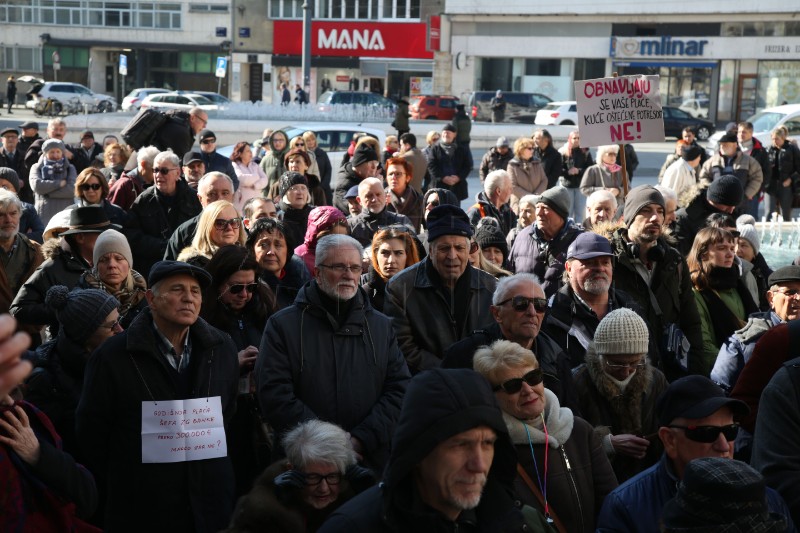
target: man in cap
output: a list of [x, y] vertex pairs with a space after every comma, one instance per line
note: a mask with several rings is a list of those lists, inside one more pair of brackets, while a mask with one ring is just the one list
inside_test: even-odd
[[356, 148], [352, 158], [340, 171], [334, 193], [334, 206], [344, 213], [348, 213], [348, 203], [344, 197], [351, 187], [359, 185], [362, 180], [369, 177], [377, 177], [379, 158], [377, 154], [369, 144], [363, 143]]
[[678, 240], [678, 249], [684, 257], [690, 252], [695, 236], [699, 230], [706, 226], [706, 222], [709, 216], [716, 213], [722, 213], [733, 214], [735, 209], [741, 204], [744, 192], [741, 181], [735, 175], [724, 175], [717, 178], [705, 189], [699, 189], [696, 196], [689, 200], [687, 204], [676, 212], [676, 230], [675, 235]]
[[359, 201], [359, 185], [355, 185], [349, 189], [343, 198], [347, 201], [348, 210], [345, 214], [349, 216], [355, 216], [359, 215], [362, 211], [362, 207]]
[[504, 235], [508, 234], [516, 225], [517, 219], [509, 203], [511, 198], [513, 187], [511, 178], [506, 170], [496, 170], [489, 173], [483, 181], [483, 190], [476, 194], [476, 203], [468, 209], [467, 214], [472, 224], [476, 227], [481, 218], [492, 217], [497, 220]]
[[39, 124], [35, 121], [27, 121], [19, 125], [19, 129], [22, 131], [22, 135], [19, 141], [19, 148], [22, 153], [26, 153], [28, 149], [36, 140], [41, 139], [38, 133], [39, 131]]
[[474, 371], [465, 369], [436, 369], [419, 375], [412, 380], [403, 401], [402, 409], [394, 436], [390, 460], [382, 483], [360, 494], [333, 513], [319, 531], [323, 533], [347, 532], [414, 531], [488, 531], [494, 529], [506, 531], [544, 531], [525, 518], [513, 494], [512, 481], [515, 477], [516, 457], [502, 415], [488, 382]]
[[[171, 457], [155, 456], [144, 460], [148, 447], [141, 430], [144, 421], [175, 400], [204, 399], [203, 405], [219, 405], [221, 410], [187, 409], [186, 420], [205, 416], [219, 436], [209, 440], [217, 444], [226, 438], [221, 426], [228, 423], [235, 409], [239, 371], [236, 347], [229, 336], [213, 327], [199, 317], [203, 291], [211, 282], [211, 276], [201, 268], [175, 261], [160, 261], [151, 268], [146, 295], [149, 306], [136, 317], [127, 330], [109, 339], [95, 351], [86, 368], [86, 379], [76, 415], [76, 434], [96, 477], [105, 481], [107, 498], [104, 526], [110, 531], [141, 531], [157, 523], [159, 527], [173, 531], [217, 532], [227, 526], [234, 504], [234, 484], [233, 471], [228, 457], [207, 456], [200, 460], [185, 456]], [[180, 447], [193, 441], [181, 436], [174, 443]], [[174, 427], [177, 433], [191, 433], [190, 428]]]
[[190, 187], [197, 190], [199, 181], [206, 173], [206, 166], [202, 154], [196, 151], [190, 151], [183, 156], [182, 167], [183, 178]]
[[509, 148], [509, 142], [507, 138], [503, 136], [497, 139], [495, 146], [490, 149], [482, 158], [479, 170], [479, 179], [483, 182], [488, 174], [495, 170], [506, 170], [509, 162], [514, 156], [513, 152]]
[[205, 173], [214, 171], [223, 173], [229, 176], [234, 185], [234, 192], [238, 189], [239, 183], [237, 175], [230, 159], [217, 152], [217, 141], [215, 133], [209, 129], [205, 129], [200, 132], [199, 138], [200, 148], [200, 156], [205, 165]]
[[563, 274], [568, 247], [584, 230], [568, 217], [571, 206], [571, 195], [565, 187], [558, 185], [545, 191], [539, 196], [535, 205], [535, 222], [521, 231], [515, 240], [510, 253], [509, 261], [514, 272], [532, 272], [540, 280], [548, 298], [555, 294], [564, 283]]
[[386, 289], [384, 313], [392, 318], [398, 341], [412, 374], [439, 366], [445, 349], [468, 334], [491, 321], [490, 307], [496, 284], [494, 277], [469, 265], [470, 251], [477, 251], [477, 244], [471, 242], [473, 231], [466, 214], [456, 205], [440, 205], [429, 212], [427, 219], [429, 254], [425, 259], [392, 277]]
[[382, 180], [377, 178], [365, 178], [358, 186], [358, 201], [362, 210], [358, 215], [351, 215], [347, 220], [350, 227], [351, 236], [357, 240], [363, 247], [370, 247], [375, 233], [382, 227], [393, 225], [405, 226], [413, 236], [416, 232], [411, 221], [406, 215], [396, 213], [388, 209], [386, 198], [387, 194], [383, 186]]
[[740, 149], [736, 132], [725, 134], [719, 141], [718, 151], [703, 164], [699, 174], [700, 182], [712, 183], [723, 176], [734, 175], [740, 182], [744, 195], [739, 204], [733, 207], [740, 207], [742, 212], [757, 217], [758, 198], [764, 177], [761, 165], [755, 158], [744, 154]]
[[622, 290], [637, 302], [648, 324], [652, 341], [661, 353], [651, 353], [652, 363], [662, 369], [670, 379], [683, 375], [684, 371], [666, 349], [665, 331], [673, 324], [680, 328], [690, 344], [689, 365], [702, 354], [702, 334], [699, 315], [692, 290], [692, 284], [685, 258], [665, 240], [663, 233], [665, 218], [665, 203], [662, 194], [652, 186], [642, 185], [632, 189], [626, 198], [623, 213], [624, 225], [614, 231], [611, 238], [612, 250], [617, 259], [614, 271], [614, 282], [616, 289]]
[[16, 171], [19, 176], [24, 170], [24, 153], [19, 148], [19, 133], [17, 129], [12, 127], [8, 127], [0, 131], [0, 143], [2, 143], [0, 150], [0, 167], [5, 167], [10, 168]]
[[103, 154], [103, 147], [99, 144], [95, 142], [95, 138], [92, 131], [86, 130], [81, 133], [79, 144], [71, 147], [73, 151], [74, 156], [71, 162], [76, 169], [76, 172], [79, 173], [92, 164], [98, 156]]
[[445, 188], [451, 190], [460, 201], [468, 198], [468, 186], [466, 180], [472, 169], [472, 161], [470, 152], [455, 141], [456, 135], [456, 128], [451, 124], [447, 124], [443, 127], [439, 142], [431, 146], [428, 163], [428, 171], [430, 175], [432, 188]]
[[[659, 531], [665, 503], [675, 496], [689, 464], [692, 460], [705, 457], [733, 458], [733, 442], [736, 437], [738, 426], [737, 420], [748, 412], [747, 406], [740, 401], [726, 397], [722, 390], [706, 377], [693, 375], [678, 379], [669, 385], [657, 402], [658, 427], [657, 436], [664, 448], [664, 453], [657, 463], [622, 484], [606, 497], [598, 519], [597, 532], [623, 532], [630, 533]], [[770, 510], [788, 517], [786, 505], [775, 491], [768, 490], [768, 502]], [[791, 524], [787, 531], [793, 531]]]

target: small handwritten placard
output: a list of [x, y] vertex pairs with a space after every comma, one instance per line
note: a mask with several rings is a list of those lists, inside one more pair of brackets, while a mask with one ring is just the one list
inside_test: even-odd
[[227, 453], [227, 448], [220, 396], [215, 397], [153, 402], [142, 402], [142, 463], [166, 463], [191, 461], [225, 457]]

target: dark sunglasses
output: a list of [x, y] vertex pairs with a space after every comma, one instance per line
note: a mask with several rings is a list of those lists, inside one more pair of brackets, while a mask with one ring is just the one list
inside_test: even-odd
[[520, 312], [526, 311], [531, 303], [534, 305], [534, 309], [538, 312], [544, 312], [548, 306], [548, 302], [546, 298], [529, 298], [522, 296], [516, 296], [498, 303], [497, 306], [503, 305], [510, 302], [513, 309]]
[[81, 184], [79, 188], [84, 191], [91, 190], [99, 190], [103, 187], [99, 184]]
[[220, 230], [224, 230], [228, 225], [233, 229], [239, 229], [241, 221], [240, 218], [233, 218], [231, 219], [215, 219], [214, 224], [215, 229]]
[[165, 175], [172, 171], [178, 169], [173, 169], [165, 167], [157, 167], [153, 169], [153, 173], [155, 174], [159, 174]]
[[502, 389], [504, 391], [508, 394], [515, 394], [521, 390], [523, 382], [532, 387], [543, 382], [543, 373], [541, 368], [536, 368], [520, 378], [514, 378], [506, 381], [499, 385], [493, 387], [493, 391], [498, 391]]
[[703, 443], [712, 443], [716, 441], [721, 432], [727, 441], [734, 441], [738, 433], [739, 423], [722, 426], [696, 426], [692, 425], [688, 426], [671, 425], [667, 427], [674, 428], [683, 429], [687, 438], [693, 441]]
[[216, 139], [205, 139], [200, 141], [200, 144], [212, 144], [216, 143]]
[[436, 207], [440, 205], [440, 202], [437, 200], [433, 200], [435, 201], [431, 201], [426, 204], [428, 206]]
[[255, 292], [258, 286], [258, 283], [250, 283], [248, 284], [232, 284], [228, 286], [228, 290], [230, 293], [235, 295], [240, 293], [245, 290], [252, 295]]

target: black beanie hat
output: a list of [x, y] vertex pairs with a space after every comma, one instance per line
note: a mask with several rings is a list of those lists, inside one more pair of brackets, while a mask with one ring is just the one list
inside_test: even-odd
[[626, 227], [630, 227], [635, 217], [645, 206], [655, 203], [665, 209], [665, 201], [660, 191], [649, 185], [641, 185], [630, 190], [626, 198], [623, 212], [623, 216]]
[[473, 231], [469, 219], [466, 214], [460, 207], [446, 204], [443, 204], [436, 207], [429, 212], [427, 220], [428, 236], [428, 241], [432, 242], [439, 237], [445, 235], [457, 235], [467, 237], [472, 237]]
[[308, 181], [304, 175], [297, 172], [287, 171], [281, 176], [279, 184], [279, 194], [281, 198], [285, 195], [292, 186], [300, 184], [305, 185], [307, 188], [309, 185]]
[[744, 193], [741, 181], [735, 175], [723, 175], [712, 182], [707, 191], [707, 200], [711, 201], [715, 203], [727, 206], [739, 206], [743, 200]]
[[353, 155], [352, 161], [351, 163], [353, 167], [355, 167], [367, 162], [374, 161], [380, 161], [376, 153], [372, 148], [372, 147], [365, 143], [364, 143], [357, 147]]
[[702, 148], [696, 145], [686, 145], [681, 147], [681, 157], [686, 161], [692, 161], [697, 158], [701, 156], [703, 152]]
[[501, 252], [503, 256], [503, 262], [505, 262], [509, 253], [507, 241], [497, 221], [491, 217], [480, 219], [475, 232], [475, 240], [481, 249], [492, 246], [498, 248]]

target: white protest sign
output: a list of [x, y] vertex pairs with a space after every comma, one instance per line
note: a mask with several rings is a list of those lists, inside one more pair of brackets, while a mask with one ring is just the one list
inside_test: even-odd
[[622, 143], [627, 144], [649, 142], [663, 142], [665, 138], [662, 107], [659, 86], [659, 76], [638, 75], [578, 81], [575, 84], [579, 128], [582, 146], [597, 146]]
[[227, 448], [220, 397], [216, 397], [154, 402], [142, 402], [142, 463], [163, 463], [180, 462], [218, 458], [227, 456]]

